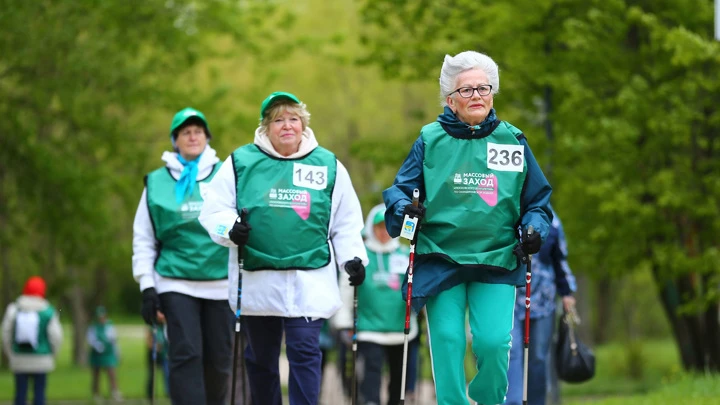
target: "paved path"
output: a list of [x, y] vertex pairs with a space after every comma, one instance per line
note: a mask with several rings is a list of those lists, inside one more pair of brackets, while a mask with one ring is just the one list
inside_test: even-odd
[[[323, 378], [321, 397], [319, 405], [351, 405], [350, 399], [344, 396], [341, 384], [340, 374], [337, 368], [334, 364], [327, 364]], [[434, 387], [431, 381], [423, 381], [418, 384], [417, 400], [413, 402], [405, 400], [407, 405], [436, 405]], [[280, 370], [281, 374], [281, 384], [287, 387], [287, 382], [289, 367], [287, 360], [285, 356], [281, 356]], [[381, 404], [387, 403], [387, 378], [383, 377], [383, 390], [381, 390]], [[284, 404], [289, 404], [287, 397], [285, 397]]]

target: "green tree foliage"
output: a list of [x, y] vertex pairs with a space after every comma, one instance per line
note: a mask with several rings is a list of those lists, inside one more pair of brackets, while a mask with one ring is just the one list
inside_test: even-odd
[[261, 16], [272, 16], [272, 7], [248, 2], [150, 0], [146, 1], [84, 1], [80, 2], [16, 1], [4, 6], [0, 18], [3, 34], [0, 38], [0, 102], [2, 143], [0, 150], [0, 252], [2, 259], [3, 304], [17, 295], [27, 275], [40, 273], [48, 279], [51, 296], [62, 301], [61, 314], [72, 315], [75, 328], [77, 361], [81, 360], [88, 302], [109, 302], [121, 294], [133, 294], [139, 302], [137, 288], [130, 275], [132, 219], [142, 186], [141, 177], [150, 151], [145, 132], [159, 110], [163, 113], [163, 141], [168, 142], [165, 119], [172, 110], [184, 107], [193, 87], [179, 85], [177, 80], [202, 58], [223, 58], [215, 42], [221, 39], [249, 52], [264, 41], [248, 42], [249, 33], [259, 37], [264, 24], [250, 24]]
[[[720, 193], [718, 150], [720, 83], [716, 73], [720, 63], [720, 48], [712, 36], [713, 2], [708, 0], [650, 2], [629, 0], [456, 1], [452, 2], [368, 0], [365, 6], [367, 60], [381, 65], [389, 76], [427, 78], [439, 71], [443, 55], [471, 49], [492, 55], [501, 67], [501, 92], [495, 104], [502, 118], [524, 124], [532, 145], [552, 153], [539, 159], [553, 168], [554, 201], [572, 241], [575, 267], [594, 273], [596, 278], [621, 278], [629, 272], [651, 271], [656, 288], [673, 330], [686, 369], [720, 369], [720, 336], [718, 320]], [[531, 136], [542, 131], [535, 120], [538, 103], [552, 127], [552, 142]]]

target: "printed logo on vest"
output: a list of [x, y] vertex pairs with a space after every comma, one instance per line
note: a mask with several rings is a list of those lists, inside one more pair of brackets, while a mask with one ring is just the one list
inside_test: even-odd
[[282, 189], [271, 188], [268, 195], [270, 207], [279, 208], [292, 208], [303, 220], [307, 220], [310, 214], [311, 208], [311, 195], [308, 191], [304, 190], [288, 188], [280, 188]]
[[497, 203], [497, 177], [492, 173], [464, 172], [454, 174], [452, 180], [452, 189], [455, 194], [473, 194], [477, 193], [489, 206], [495, 206]]
[[195, 219], [198, 217], [203, 205], [203, 201], [189, 201], [180, 205], [178, 210], [180, 214], [183, 219]]
[[398, 274], [394, 273], [389, 273], [378, 271], [373, 274], [372, 278], [373, 282], [376, 287], [387, 287], [391, 289], [396, 291], [400, 289], [400, 278]]
[[492, 207], [497, 204], [498, 196], [498, 185], [497, 183], [498, 179], [492, 173], [488, 178], [484, 178], [480, 181], [476, 190], [477, 194], [490, 206]]

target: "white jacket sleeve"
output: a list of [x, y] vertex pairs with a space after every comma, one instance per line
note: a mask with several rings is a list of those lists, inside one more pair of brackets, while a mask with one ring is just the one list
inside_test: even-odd
[[136, 213], [133, 226], [133, 255], [132, 259], [133, 271], [133, 277], [139, 283], [141, 291], [154, 286], [154, 265], [157, 255], [157, 242], [147, 203], [147, 188], [144, 188]]
[[208, 232], [213, 241], [223, 246], [230, 247], [237, 247], [227, 236], [227, 234], [234, 224], [238, 216], [236, 204], [236, 183], [232, 155], [223, 162], [221, 167], [211, 181], [208, 187], [207, 193], [198, 219], [201, 224]]
[[61, 348], [63, 335], [61, 323], [60, 322], [58, 313], [56, 312], [53, 316], [48, 324], [47, 329], [48, 337], [52, 350], [52, 351], [56, 356], [59, 352]]
[[13, 339], [12, 335], [13, 325], [15, 318], [16, 312], [16, 305], [12, 303], [8, 305], [2, 321], [2, 340], [3, 350], [5, 351], [6, 355], [10, 356], [12, 352], [12, 343]]
[[349, 283], [347, 275], [344, 271], [338, 278], [340, 286], [340, 293], [342, 302], [342, 306], [338, 312], [331, 318], [331, 326], [336, 329], [351, 329], [353, 326], [353, 294], [354, 288]]
[[99, 353], [103, 353], [105, 349], [105, 346], [98, 340], [94, 330], [94, 327], [90, 326], [87, 331], [86, 335], [86, 339], [88, 343], [95, 351]]
[[338, 266], [344, 272], [344, 264], [358, 256], [366, 266], [369, 262], [362, 238], [361, 232], [365, 225], [360, 203], [354, 189], [347, 169], [338, 160], [336, 178], [332, 201], [332, 208], [333, 214], [330, 225], [329, 234]]

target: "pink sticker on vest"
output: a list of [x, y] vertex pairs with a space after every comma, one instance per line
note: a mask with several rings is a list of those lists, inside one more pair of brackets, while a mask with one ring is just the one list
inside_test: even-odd
[[497, 204], [498, 197], [497, 188], [498, 190], [497, 179], [494, 175], [490, 175], [489, 177], [483, 178], [480, 181], [478, 187], [476, 191], [481, 198], [491, 207]]
[[387, 284], [392, 290], [396, 290], [396, 291], [400, 289], [400, 282], [398, 274], [390, 274], [390, 276], [388, 279]]
[[303, 191], [296, 196], [300, 197], [293, 200], [292, 206], [293, 210], [305, 221], [309, 217], [311, 205], [311, 197], [310, 193], [306, 191]]

